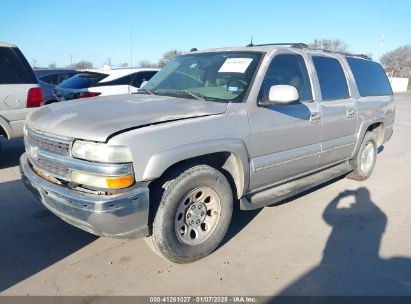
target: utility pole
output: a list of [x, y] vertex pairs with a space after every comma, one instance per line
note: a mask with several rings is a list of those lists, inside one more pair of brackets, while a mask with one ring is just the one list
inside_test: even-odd
[[36, 68], [36, 60], [34, 57], [32, 60], [33, 64], [33, 68]]
[[111, 57], [107, 57], [108, 63], [108, 64], [111, 68]]
[[70, 67], [73, 68], [72, 55], [71, 53], [70, 56]]

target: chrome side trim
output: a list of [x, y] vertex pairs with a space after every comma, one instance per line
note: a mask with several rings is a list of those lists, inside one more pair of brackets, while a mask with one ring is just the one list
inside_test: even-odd
[[337, 149], [343, 148], [348, 146], [355, 145], [356, 141], [356, 134], [330, 140], [324, 141], [321, 144], [322, 153], [324, 153]]
[[272, 154], [257, 157], [251, 160], [252, 164], [253, 172], [257, 172], [292, 162], [319, 155], [321, 152], [321, 147], [320, 143], [284, 151], [279, 152]]

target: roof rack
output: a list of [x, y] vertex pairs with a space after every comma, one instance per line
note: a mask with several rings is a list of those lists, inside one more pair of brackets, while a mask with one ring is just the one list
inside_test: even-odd
[[372, 58], [367, 55], [363, 54], [354, 54], [346, 52], [340, 51], [335, 51], [319, 48], [309, 48], [307, 49], [313, 50], [317, 50], [322, 51], [328, 53], [335, 53], [340, 54], [344, 56], [359, 57], [368, 60], [372, 60]]
[[259, 44], [255, 44], [251, 43], [246, 46], [246, 47], [261, 46], [268, 46], [273, 45], [284, 46], [288, 46], [296, 48], [308, 48], [308, 45], [304, 43], [275, 43]]
[[321, 48], [313, 48], [308, 45], [304, 43], [275, 43], [259, 44], [255, 44], [251, 43], [246, 46], [247, 47], [260, 46], [271, 46], [269, 45], [287, 46], [295, 48], [305, 49], [312, 50], [322, 51], [328, 53], [336, 53], [345, 56], [359, 57], [368, 60], [372, 60], [372, 58], [367, 55], [363, 54], [354, 54], [346, 52], [338, 51], [334, 51]]

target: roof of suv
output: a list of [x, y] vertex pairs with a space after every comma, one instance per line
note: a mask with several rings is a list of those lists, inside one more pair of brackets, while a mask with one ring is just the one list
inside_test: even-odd
[[297, 50], [302, 52], [317, 53], [321, 53], [341, 55], [346, 56], [359, 57], [363, 59], [372, 60], [369, 56], [361, 54], [351, 54], [346, 52], [332, 51], [319, 48], [312, 48], [307, 45], [303, 43], [274, 43], [272, 44], [267, 44], [255, 45], [251, 44], [246, 46], [234, 47], [227, 47], [210, 49], [194, 51], [192, 53], [214, 52], [235, 51], [240, 51], [245, 52], [249, 51], [266, 52], [271, 52], [280, 49], [290, 49]]

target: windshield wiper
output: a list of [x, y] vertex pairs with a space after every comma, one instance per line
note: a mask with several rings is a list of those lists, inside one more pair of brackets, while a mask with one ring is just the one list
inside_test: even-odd
[[189, 95], [198, 100], [204, 100], [204, 98], [203, 97], [196, 94], [188, 91], [186, 90], [182, 90], [178, 91]]
[[[137, 89], [139, 90], [133, 94], [143, 94], [147, 93], [153, 96], [157, 95], [152, 91], [146, 88], [139, 88], [141, 89]], [[146, 93], [143, 93], [144, 92]]]
[[194, 93], [192, 93], [186, 90], [176, 90], [163, 89], [159, 90], [156, 90], [156, 95], [167, 96], [185, 98], [195, 99], [198, 100], [203, 100], [204, 102], [204, 98]]

